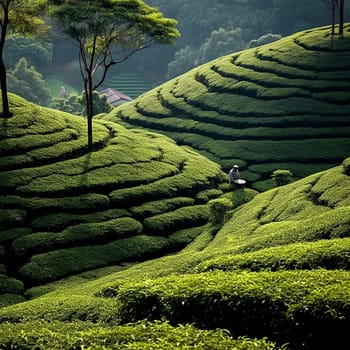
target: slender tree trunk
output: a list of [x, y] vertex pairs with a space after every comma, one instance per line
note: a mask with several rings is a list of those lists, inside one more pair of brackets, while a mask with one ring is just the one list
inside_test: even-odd
[[1, 25], [0, 48], [0, 83], [2, 99], [2, 105], [3, 109], [2, 116], [7, 118], [12, 116], [12, 114], [9, 109], [9, 104], [7, 90], [6, 68], [4, 63], [3, 56], [5, 42], [7, 29], [9, 21], [8, 15], [8, 11], [5, 8], [4, 12], [4, 15], [3, 22]]
[[12, 114], [9, 109], [9, 104], [7, 90], [6, 71], [5, 66], [3, 62], [2, 56], [2, 52], [0, 52], [0, 84], [1, 88], [2, 104], [3, 111], [0, 113], [2, 116], [7, 118], [12, 116]]
[[339, 3], [339, 33], [341, 36], [344, 32], [344, 0], [340, 0]]
[[87, 109], [86, 114], [87, 114], [88, 134], [88, 151], [91, 152], [93, 151], [93, 132], [92, 128], [93, 108], [93, 97], [92, 82], [92, 78], [91, 74], [89, 74], [87, 80], [87, 84], [85, 84], [85, 88], [86, 102]]
[[332, 5], [331, 3], [332, 9], [332, 35], [335, 35], [335, 0], [332, 0]]

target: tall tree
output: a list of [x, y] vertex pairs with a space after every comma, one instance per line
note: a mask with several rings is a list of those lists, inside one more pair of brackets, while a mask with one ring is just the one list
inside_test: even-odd
[[344, 32], [344, 6], [345, 0], [339, 0], [335, 1], [337, 2], [339, 13], [339, 33], [341, 36]]
[[332, 35], [336, 34], [335, 33], [335, 12], [336, 8], [338, 9], [339, 23], [339, 33], [341, 36], [344, 32], [344, 8], [345, 0], [327, 0], [328, 4], [331, 6], [332, 12]]
[[45, 32], [48, 28], [38, 16], [45, 10], [45, 0], [0, 0], [0, 31], [1, 29], [0, 38], [0, 83], [2, 98], [2, 104], [3, 110], [1, 114], [5, 117], [9, 117], [13, 114], [10, 112], [7, 91], [6, 69], [4, 61], [4, 49], [7, 35], [9, 31], [14, 31], [24, 34], [36, 34]]
[[170, 44], [180, 35], [176, 27], [176, 20], [164, 17], [158, 9], [149, 6], [140, 0], [93, 0], [89, 1], [73, 0], [52, 0], [51, 15], [58, 25], [78, 49], [79, 55], [80, 70], [83, 82], [86, 100], [86, 108], [88, 128], [88, 144], [89, 152], [93, 150], [92, 124], [93, 110], [93, 92], [103, 83], [108, 71], [112, 66], [123, 62], [136, 52], [149, 47], [154, 44]]

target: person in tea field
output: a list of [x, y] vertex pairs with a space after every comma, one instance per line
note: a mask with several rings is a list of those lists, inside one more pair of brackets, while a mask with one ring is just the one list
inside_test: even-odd
[[233, 184], [234, 183], [238, 180], [240, 179], [240, 175], [238, 165], [233, 165], [233, 166], [230, 170], [228, 176], [229, 174], [229, 184]]

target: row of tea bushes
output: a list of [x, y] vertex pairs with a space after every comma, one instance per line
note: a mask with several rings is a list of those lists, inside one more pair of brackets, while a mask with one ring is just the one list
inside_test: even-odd
[[201, 330], [189, 325], [175, 327], [165, 322], [140, 322], [132, 325], [108, 327], [102, 325], [84, 322], [67, 323], [61, 322], [46, 322], [39, 321], [22, 324], [11, 325], [5, 324], [0, 325], [0, 348], [6, 350], [17, 348], [25, 350], [34, 349], [41, 350], [50, 349], [54, 350], [65, 349], [103, 349], [148, 350], [152, 349], [167, 350], [212, 349], [222, 350], [226, 349], [245, 350], [274, 350], [283, 349], [264, 339], [251, 339], [244, 337], [235, 340], [225, 330]]
[[117, 286], [116, 298], [120, 301], [119, 318], [126, 323], [142, 320], [156, 320], [165, 319], [174, 324], [193, 324], [199, 328], [212, 329], [228, 329], [235, 336], [244, 334], [250, 337], [261, 338], [265, 336], [280, 343], [288, 338], [295, 349], [336, 347], [347, 342], [347, 330], [350, 325], [349, 303], [350, 275], [348, 271], [329, 271], [316, 269], [311, 271], [251, 272], [223, 272], [219, 271], [181, 276], [170, 276], [149, 282], [129, 283]]

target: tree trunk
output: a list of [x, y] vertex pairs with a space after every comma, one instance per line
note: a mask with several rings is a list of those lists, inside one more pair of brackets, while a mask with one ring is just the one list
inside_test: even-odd
[[0, 49], [0, 85], [2, 97], [2, 105], [3, 109], [2, 116], [7, 118], [12, 116], [12, 114], [9, 109], [9, 104], [7, 90], [6, 69], [3, 58], [3, 54], [6, 36], [8, 24], [9, 22], [8, 14], [8, 10], [4, 9], [4, 15], [3, 22], [1, 26]]
[[87, 84], [85, 84], [86, 105], [87, 109], [86, 113], [87, 117], [88, 131], [88, 151], [91, 152], [93, 151], [93, 132], [92, 128], [93, 108], [93, 98], [92, 81], [92, 77], [89, 73]]
[[332, 9], [332, 35], [335, 35], [335, 0], [332, 0], [332, 5], [331, 3]]
[[8, 118], [12, 116], [12, 114], [9, 109], [9, 104], [7, 91], [6, 72], [5, 66], [3, 62], [2, 56], [2, 52], [0, 52], [0, 81], [2, 100], [2, 106], [3, 110], [2, 113], [0, 113], [3, 117]]
[[339, 3], [339, 34], [342, 35], [343, 35], [344, 31], [344, 0], [340, 0]]

